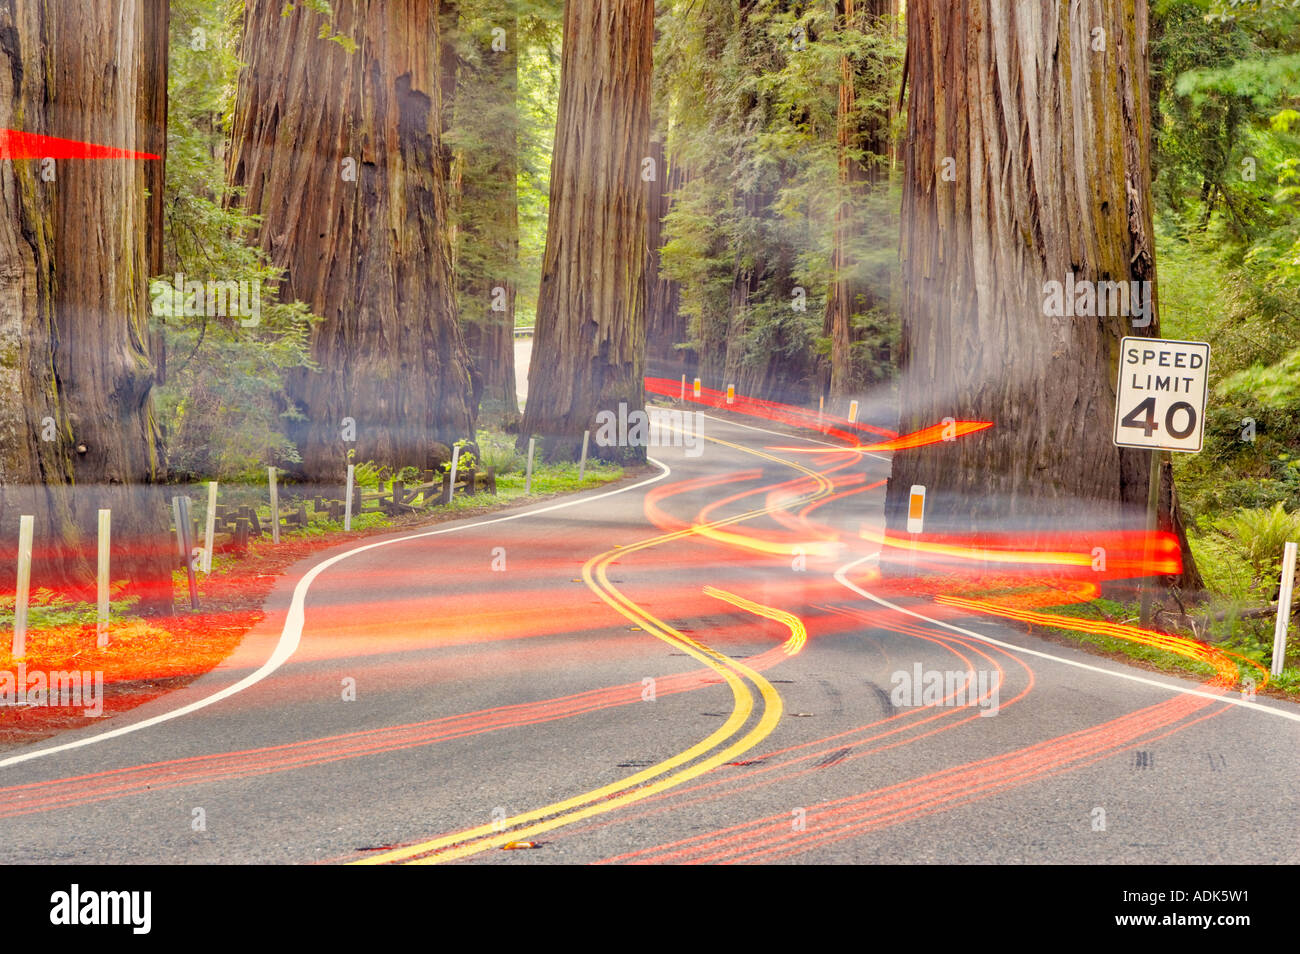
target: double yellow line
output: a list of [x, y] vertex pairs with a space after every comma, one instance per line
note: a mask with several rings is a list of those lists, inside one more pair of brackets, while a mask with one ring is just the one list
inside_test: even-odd
[[[617, 612], [676, 649], [683, 651], [719, 674], [732, 690], [734, 707], [726, 721], [706, 738], [668, 759], [603, 787], [499, 821], [375, 855], [353, 864], [383, 864], [400, 862], [426, 864], [453, 861], [536, 836], [630, 804], [691, 780], [743, 754], [766, 738], [778, 724], [784, 708], [779, 694], [765, 678], [753, 669], [688, 637], [628, 598], [608, 579], [607, 568], [618, 559], [641, 550], [698, 534], [708, 536], [719, 527], [744, 521], [799, 503], [811, 502], [830, 493], [833, 485], [822, 475], [799, 464], [715, 438], [706, 440], [798, 469], [817, 483], [815, 491], [784, 503], [649, 538], [626, 547], [609, 550], [589, 560], [582, 569], [583, 582]], [[706, 592], [753, 613], [785, 623], [791, 630], [788, 647], [801, 647], [806, 637], [802, 622], [793, 615], [708, 586]], [[729, 744], [754, 714], [755, 697], [745, 680], [757, 688], [764, 707], [758, 721], [742, 736]]]

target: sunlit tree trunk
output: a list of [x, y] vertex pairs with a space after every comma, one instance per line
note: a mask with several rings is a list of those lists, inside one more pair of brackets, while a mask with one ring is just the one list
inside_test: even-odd
[[[650, 96], [654, 0], [569, 0], [565, 8], [559, 103], [550, 192], [550, 211], [527, 402], [519, 443], [525, 448], [529, 434], [543, 434], [546, 455], [552, 459], [577, 457], [584, 430], [593, 428], [596, 413], [626, 404], [630, 412], [644, 405], [645, 295], [647, 183], [641, 178], [642, 162], [649, 154]], [[591, 452], [609, 458], [644, 459], [645, 447], [602, 447], [592, 444]]]
[[[359, 44], [354, 53], [318, 36], [320, 17], [300, 6], [285, 17], [281, 0], [247, 0], [244, 19], [241, 72], [232, 133], [230, 180], [245, 191], [244, 207], [264, 217], [258, 238], [274, 264], [286, 270], [280, 298], [304, 301], [325, 320], [312, 331], [311, 350], [321, 372], [294, 372], [287, 386], [305, 419], [289, 429], [302, 451], [302, 470], [309, 479], [339, 480], [348, 453], [392, 467], [424, 466], [432, 441], [448, 443], [474, 435], [467, 354], [459, 325], [452, 276], [440, 100], [438, 5], [420, 0], [335, 0], [333, 29]], [[344, 441], [343, 419], [355, 421], [355, 444]]]
[[887, 496], [887, 523], [901, 531], [911, 484], [928, 487], [926, 529], [958, 531], [1058, 527], [1069, 520], [1076, 530], [1141, 524], [1141, 504], [1146, 499], [1148, 454], [1113, 446], [1112, 433], [1119, 340], [1125, 333], [1154, 333], [1158, 327], [1153, 293], [1151, 327], [1135, 330], [1127, 317], [1052, 317], [1044, 312], [1044, 284], [1067, 280], [1155, 282], [1149, 167], [1149, 125], [1146, 0], [1100, 0], [1086, 6], [1071, 2], [1015, 3], [1006, 0], [912, 0], [907, 4], [910, 88], [902, 242], [904, 288], [900, 430], [907, 433], [950, 419], [993, 422], [992, 430], [895, 455]]
[[[0, 536], [6, 585], [13, 583], [13, 546], [21, 513], [36, 516], [34, 585], [74, 591], [93, 586], [98, 508], [109, 508], [113, 515], [112, 578], [131, 580], [148, 610], [170, 612], [172, 559], [163, 494], [154, 486], [160, 467], [159, 435], [149, 394], [155, 375], [148, 356], [147, 281], [149, 222], [146, 185], [161, 189], [161, 172], [145, 168], [163, 160], [62, 158], [0, 161]], [[0, 127], [161, 155], [164, 140], [152, 126], [165, 90], [166, 29], [152, 0], [123, 0], [86, 5], [0, 0]]]

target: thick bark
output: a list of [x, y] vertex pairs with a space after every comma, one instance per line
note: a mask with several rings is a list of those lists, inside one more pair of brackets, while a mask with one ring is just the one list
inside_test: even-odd
[[[162, 161], [64, 159], [50, 166], [36, 159], [0, 162], [0, 499], [0, 534], [7, 587], [13, 583], [12, 549], [20, 514], [36, 515], [32, 584], [83, 594], [93, 585], [98, 508], [113, 510], [112, 578], [130, 580], [147, 611], [171, 612], [172, 564], [163, 494], [155, 485], [159, 467], [159, 436], [149, 397], [154, 374], [147, 353], [146, 165]], [[162, 149], [157, 129], [148, 127], [160, 96], [159, 53], [152, 44], [166, 44], [166, 32], [157, 30], [156, 8], [142, 0], [84, 6], [3, 0], [0, 15], [0, 127], [141, 151]]]
[[[571, 0], [566, 4], [556, 139], [553, 153], [549, 217], [527, 403], [520, 436], [521, 447], [533, 433], [542, 435], [547, 459], [576, 459], [584, 431], [594, 428], [596, 413], [626, 404], [629, 412], [643, 408], [645, 344], [644, 288], [647, 192], [641, 177], [642, 161], [649, 153], [650, 95], [654, 0]], [[645, 447], [600, 447], [593, 444], [591, 452], [607, 458], [644, 459]]]
[[[245, 190], [245, 208], [264, 217], [258, 238], [274, 264], [286, 270], [280, 297], [307, 302], [325, 320], [312, 331], [312, 356], [322, 370], [292, 374], [287, 387], [306, 419], [290, 427], [308, 479], [339, 480], [351, 448], [357, 458], [395, 467], [424, 466], [430, 445], [474, 436], [467, 354], [459, 326], [452, 279], [446, 184], [442, 168], [437, 5], [417, 0], [345, 0], [334, 4], [334, 28], [359, 43], [355, 53], [317, 37], [320, 17], [301, 8], [284, 17], [280, 0], [249, 0], [245, 10], [241, 72], [233, 128], [230, 174], [232, 184]], [[343, 441], [343, 418], [356, 421], [356, 443]]]
[[[459, 187], [457, 196], [457, 276], [463, 329], [472, 362], [475, 405], [515, 421], [519, 417], [514, 358], [514, 323], [519, 240], [517, 179], [518, 153], [517, 143], [518, 25], [509, 0], [500, 0], [478, 11], [483, 21], [505, 31], [504, 37], [480, 32], [478, 58], [461, 66], [456, 97], [457, 162]], [[504, 49], [493, 48], [494, 39]]]
[[[945, 419], [993, 421], [994, 427], [977, 435], [895, 454], [886, 503], [888, 526], [902, 530], [910, 485], [928, 486], [926, 530], [1096, 529], [1141, 526], [1149, 456], [1113, 445], [1112, 428], [1120, 336], [1158, 332], [1149, 171], [1146, 3], [1142, 0], [1101, 0], [1084, 10], [1071, 2], [1019, 4], [996, 0], [915, 0], [908, 4], [909, 109], [902, 242], [904, 286], [900, 431], [912, 432]], [[1152, 323], [1145, 331], [1130, 329], [1126, 316], [1049, 317], [1044, 306], [1044, 282], [1065, 280], [1071, 271], [1079, 281], [1152, 281]]]

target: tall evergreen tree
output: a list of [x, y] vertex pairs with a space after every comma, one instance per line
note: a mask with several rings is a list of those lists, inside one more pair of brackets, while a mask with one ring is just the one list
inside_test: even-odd
[[[902, 530], [911, 485], [927, 486], [928, 527], [960, 531], [1050, 527], [1066, 511], [1086, 529], [1139, 525], [1148, 485], [1148, 453], [1114, 446], [1112, 436], [1119, 337], [1157, 331], [1149, 153], [1150, 148], [1146, 0], [1103, 0], [1083, 19], [1069, 1], [1013, 5], [991, 0], [915, 0], [908, 4], [909, 105], [903, 228], [904, 300], [900, 432], [914, 432], [949, 418], [993, 422], [991, 431], [894, 455], [886, 503], [888, 525]], [[1044, 305], [1045, 282], [1064, 281], [1071, 272], [1077, 280], [1151, 282], [1151, 325], [1143, 331], [1124, 316], [1052, 317]], [[1166, 526], [1170, 525], [1169, 490], [1165, 493]]]
[[[312, 355], [321, 370], [296, 372], [288, 385], [302, 419], [290, 430], [301, 449], [303, 471], [309, 478], [338, 480], [348, 453], [393, 467], [424, 466], [432, 441], [451, 442], [473, 435], [475, 413], [471, 403], [468, 356], [459, 325], [452, 277], [447, 188], [443, 172], [438, 6], [421, 0], [342, 0], [333, 4], [332, 30], [356, 47], [321, 39], [321, 14], [302, 7], [286, 16], [279, 0], [248, 0], [245, 8], [241, 73], [233, 126], [229, 181], [245, 191], [244, 208], [261, 216], [260, 242], [275, 266], [285, 269], [281, 298], [302, 300], [324, 319], [312, 332]], [[346, 442], [343, 421], [355, 421], [355, 444]]]
[[[597, 412], [626, 404], [629, 411], [643, 408], [645, 336], [643, 279], [646, 260], [647, 184], [642, 178], [643, 161], [649, 156], [650, 90], [654, 11], [654, 0], [569, 0], [565, 9], [559, 106], [551, 182], [549, 221], [527, 402], [519, 442], [524, 447], [530, 434], [542, 434], [547, 458], [576, 458], [584, 431], [593, 427]], [[645, 448], [596, 447], [592, 451], [606, 458], [644, 459]]]
[[[92, 584], [98, 508], [113, 511], [113, 578], [129, 578], [142, 593], [145, 609], [170, 612], [172, 556], [162, 495], [154, 486], [163, 461], [150, 395], [155, 373], [149, 359], [146, 301], [151, 212], [146, 203], [146, 187], [161, 184], [161, 173], [140, 159], [45, 159], [37, 155], [0, 163], [0, 477], [0, 539], [15, 541], [20, 514], [36, 515], [34, 580], [45, 587], [74, 589]], [[114, 4], [42, 4], [0, 1], [0, 127], [140, 152], [160, 149], [164, 140], [155, 127], [166, 88], [166, 17], [156, 0], [127, 0]], [[14, 562], [3, 560], [11, 579]]]

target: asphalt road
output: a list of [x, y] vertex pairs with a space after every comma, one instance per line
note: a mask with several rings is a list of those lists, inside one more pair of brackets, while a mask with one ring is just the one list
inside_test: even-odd
[[[922, 598], [890, 595], [873, 576], [875, 553], [857, 531], [880, 524], [887, 458], [856, 454], [812, 455], [777, 449], [818, 445], [709, 416], [699, 456], [681, 447], [655, 448], [649, 474], [611, 489], [317, 554], [292, 570], [269, 598], [266, 619], [226, 664], [181, 691], [77, 733], [0, 754], [0, 861], [6, 863], [691, 862], [1028, 863], [1274, 863], [1300, 860], [1300, 709], [1261, 698], [1251, 704], [1193, 681], [1152, 674], [1036, 638], [992, 618], [966, 616]], [[967, 699], [910, 697], [900, 706], [890, 694], [919, 664], [922, 673], [973, 673]]]

